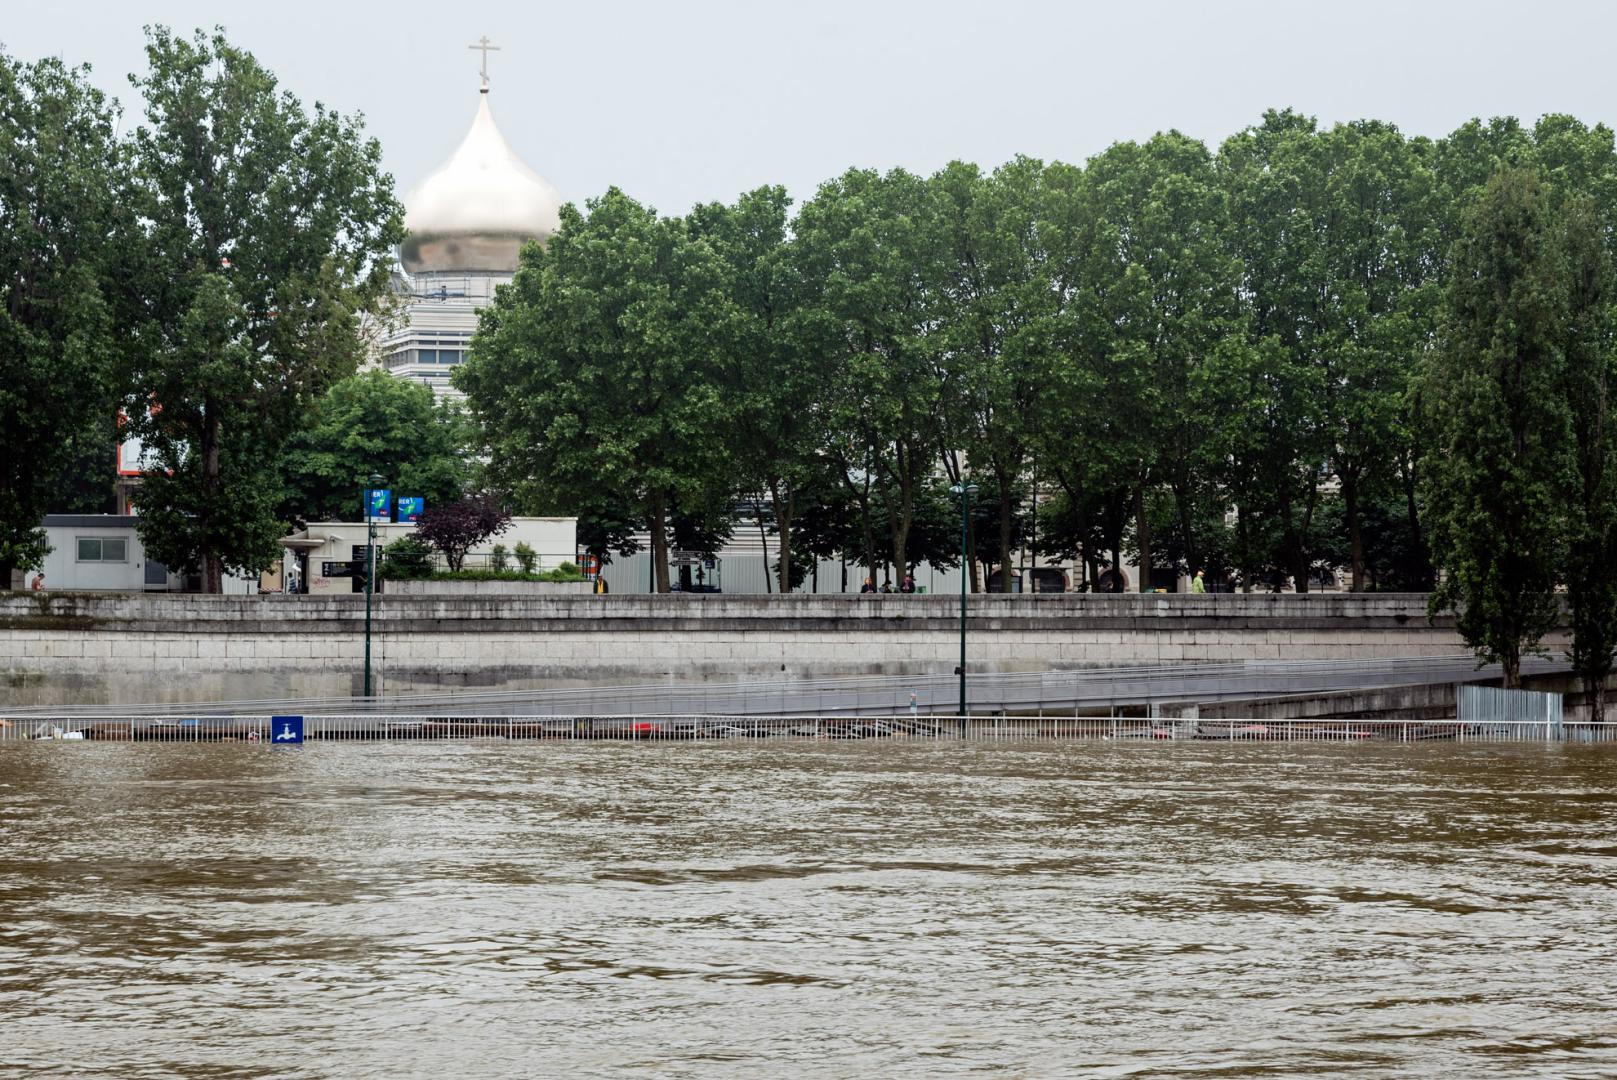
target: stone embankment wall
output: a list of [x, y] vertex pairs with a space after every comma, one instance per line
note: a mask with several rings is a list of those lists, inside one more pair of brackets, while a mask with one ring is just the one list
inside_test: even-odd
[[[957, 596], [660, 596], [382, 596], [375, 601], [372, 663], [378, 693], [407, 693], [461, 687], [499, 690], [656, 680], [953, 672], [959, 657]], [[237, 597], [48, 593], [0, 595], [0, 710], [6, 705], [251, 699], [291, 696], [345, 696], [360, 689], [363, 658], [364, 599], [355, 595]], [[973, 595], [967, 625], [973, 670], [1032, 671], [1059, 668], [1231, 660], [1363, 659], [1463, 653], [1451, 619], [1428, 621], [1423, 594]]]

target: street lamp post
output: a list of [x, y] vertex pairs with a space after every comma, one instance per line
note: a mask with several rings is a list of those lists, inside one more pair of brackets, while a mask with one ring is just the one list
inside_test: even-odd
[[363, 512], [367, 527], [367, 544], [365, 593], [366, 597], [364, 659], [363, 696], [368, 699], [372, 696], [371, 647], [372, 621], [372, 599], [375, 575], [375, 524], [371, 506], [372, 492], [381, 488], [384, 478], [374, 473], [368, 477], [369, 486], [364, 493]]
[[962, 521], [961, 538], [960, 649], [958, 714], [961, 719], [961, 735], [966, 735], [967, 715], [966, 652], [966, 625], [968, 602], [968, 587], [970, 570], [968, 548], [970, 499], [979, 491], [978, 485], [959, 483], [951, 486], [950, 491], [960, 496]]

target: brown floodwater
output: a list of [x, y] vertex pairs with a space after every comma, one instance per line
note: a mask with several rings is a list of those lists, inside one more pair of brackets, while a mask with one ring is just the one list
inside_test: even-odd
[[314, 744], [297, 751], [249, 745], [115, 745], [53, 742], [0, 747], [0, 1074], [120, 1077], [927, 1076], [959, 1074], [1220, 1077], [1263, 1075], [1592, 1077], [1617, 1074], [1617, 747], [1518, 745], [730, 743]]

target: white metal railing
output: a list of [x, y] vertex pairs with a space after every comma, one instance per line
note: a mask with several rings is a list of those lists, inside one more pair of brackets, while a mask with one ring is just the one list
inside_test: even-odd
[[[1154, 719], [1150, 718], [1001, 715], [959, 716], [916, 714], [876, 717], [806, 715], [784, 716], [688, 714], [482, 716], [459, 713], [434, 715], [330, 713], [305, 715], [305, 738], [310, 741], [499, 740], [580, 739], [622, 741], [699, 741], [736, 738], [822, 739], [1037, 740], [1118, 740], [1223, 742], [1560, 742], [1617, 744], [1617, 725], [1559, 721]], [[58, 740], [110, 742], [269, 742], [271, 715], [177, 715], [84, 718], [0, 716], [0, 743]]]

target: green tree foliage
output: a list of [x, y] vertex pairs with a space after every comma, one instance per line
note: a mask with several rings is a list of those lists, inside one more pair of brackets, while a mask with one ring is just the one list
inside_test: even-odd
[[945, 395], [940, 366], [941, 335], [934, 333], [942, 311], [939, 285], [946, 248], [944, 220], [935, 185], [902, 169], [883, 174], [855, 169], [824, 185], [802, 209], [796, 221], [796, 242], [803, 274], [817, 286], [812, 300], [834, 321], [836, 376], [826, 407], [828, 427], [834, 434], [827, 451], [864, 520], [865, 556], [874, 573], [877, 513], [885, 519], [895, 574], [901, 578], [911, 567], [909, 541], [918, 499], [937, 464]]
[[[1045, 165], [1021, 156], [985, 177], [975, 166], [954, 162], [932, 179], [941, 199], [948, 240], [947, 259], [942, 268], [945, 446], [960, 449], [986, 481], [993, 542], [975, 544], [979, 556], [990, 550], [1001, 563], [1001, 592], [1014, 587], [1007, 561], [1017, 548], [1029, 465], [1038, 435], [1044, 388], [1060, 361], [1065, 316], [1072, 292], [1049, 248], [1061, 233], [1044, 227], [1048, 199]], [[945, 454], [952, 481], [961, 479], [958, 464]]]
[[1571, 414], [1566, 395], [1567, 272], [1546, 189], [1533, 170], [1507, 167], [1494, 175], [1464, 218], [1454, 253], [1441, 346], [1424, 389], [1438, 443], [1427, 477], [1433, 545], [1446, 576], [1431, 601], [1433, 610], [1455, 608], [1461, 633], [1485, 660], [1503, 665], [1506, 686], [1520, 686], [1521, 660], [1555, 624], [1560, 612], [1554, 589], [1567, 552], [1569, 525], [1565, 498], [1576, 472]]
[[1614, 347], [1612, 260], [1593, 200], [1586, 197], [1572, 201], [1562, 208], [1559, 235], [1565, 266], [1567, 320], [1564, 341], [1567, 406], [1571, 415], [1576, 469], [1567, 503], [1571, 518], [1566, 576], [1572, 627], [1571, 660], [1591, 700], [1593, 720], [1604, 720], [1605, 686], [1617, 647], [1617, 434], [1612, 431], [1612, 397], [1617, 385], [1617, 351]]
[[88, 84], [85, 69], [70, 69], [54, 58], [23, 64], [0, 52], [0, 430], [4, 430], [4, 453], [0, 455], [0, 588], [9, 588], [13, 570], [38, 567], [47, 550], [40, 520], [47, 511], [60, 508], [64, 490], [79, 487], [84, 464], [100, 461], [102, 497], [111, 491], [112, 425], [116, 404], [116, 297], [111, 295], [118, 252], [133, 223], [119, 194], [125, 186], [123, 162], [112, 133], [116, 108]]
[[545, 249], [529, 244], [515, 279], [485, 314], [469, 360], [454, 373], [489, 441], [493, 476], [523, 499], [564, 510], [576, 501], [634, 515], [649, 526], [657, 591], [669, 591], [668, 538], [670, 516], [678, 506], [709, 500], [730, 485], [725, 432], [728, 407], [723, 390], [732, 309], [725, 263], [705, 240], [692, 237], [683, 221], [664, 219], [615, 189], [588, 205], [588, 218], [571, 205], [563, 209], [561, 229]]
[[381, 562], [379, 572], [380, 576], [397, 580], [427, 578], [432, 572], [432, 548], [415, 535], [404, 535], [385, 545], [379, 555]]
[[353, 373], [364, 351], [357, 316], [377, 305], [385, 290], [392, 249], [402, 237], [401, 215], [375, 141], [364, 137], [360, 122], [317, 105], [308, 110], [251, 56], [216, 34], [183, 39], [159, 27], [148, 34], [149, 74], [132, 80], [145, 97], [146, 121], [132, 136], [136, 186], [131, 200], [145, 231], [139, 278], [130, 284], [142, 301], [130, 412], [160, 468], [139, 491], [140, 535], [150, 555], [172, 566], [201, 567], [205, 591], [218, 592], [225, 568], [252, 573], [272, 561], [279, 532], [277, 464], [281, 450], [314, 401], [332, 384]]
[[1193, 561], [1199, 560], [1192, 527], [1206, 458], [1208, 364], [1238, 335], [1238, 266], [1224, 243], [1225, 204], [1210, 155], [1202, 144], [1172, 131], [1140, 144], [1118, 143], [1090, 163], [1086, 185], [1095, 238], [1084, 276], [1082, 338], [1095, 356], [1104, 358], [1101, 406], [1113, 420], [1117, 478], [1133, 491], [1141, 591], [1152, 587], [1153, 547], [1147, 505], [1154, 486], [1171, 489]]
[[1112, 330], [1099, 299], [1085, 286], [1104, 229], [1094, 210], [1086, 173], [1077, 167], [1056, 163], [1045, 168], [1038, 225], [1049, 283], [1060, 304], [1049, 323], [1051, 355], [1039, 381], [1029, 447], [1040, 478], [1053, 482], [1061, 508], [1052, 519], [1051, 548], [1084, 563], [1084, 581], [1091, 586], [1098, 578], [1102, 562], [1118, 563], [1128, 512], [1134, 464], [1133, 443], [1123, 429], [1125, 418], [1107, 407], [1117, 374], [1106, 346]]
[[826, 468], [823, 452], [826, 419], [823, 414], [837, 362], [831, 325], [821, 309], [806, 304], [797, 264], [788, 246], [788, 200], [783, 188], [773, 187], [744, 194], [734, 206], [711, 204], [694, 209], [688, 220], [692, 236], [707, 243], [721, 259], [729, 302], [724, 338], [724, 386], [733, 466], [744, 493], [767, 494], [776, 535], [776, 572], [781, 592], [789, 592], [793, 581], [793, 530], [805, 491]]
[[362, 517], [361, 494], [371, 474], [382, 475], [396, 494], [423, 497], [429, 507], [457, 501], [466, 491], [472, 431], [458, 404], [437, 400], [429, 387], [372, 369], [335, 383], [313, 406], [308, 427], [292, 436], [281, 456], [281, 473], [286, 488], [281, 516], [328, 521], [357, 521]]

